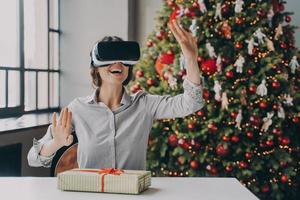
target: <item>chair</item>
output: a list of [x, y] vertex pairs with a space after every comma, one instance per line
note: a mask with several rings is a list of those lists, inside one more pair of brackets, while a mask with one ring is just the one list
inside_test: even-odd
[[51, 176], [57, 176], [58, 173], [75, 168], [78, 168], [77, 158], [77, 154], [78, 142], [76, 137], [77, 136], [73, 134], [74, 138], [75, 138], [73, 142], [70, 146], [67, 146], [63, 147], [57, 151], [52, 161], [51, 168]]

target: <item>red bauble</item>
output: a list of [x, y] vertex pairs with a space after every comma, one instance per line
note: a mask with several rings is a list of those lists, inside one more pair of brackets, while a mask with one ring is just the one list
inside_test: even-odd
[[196, 127], [195, 126], [193, 123], [188, 123], [188, 129], [192, 130]]
[[273, 140], [267, 140], [266, 143], [267, 146], [273, 146], [274, 145]]
[[135, 75], [137, 79], [138, 78], [144, 77], [144, 71], [142, 70], [137, 70]]
[[253, 138], [253, 132], [249, 131], [246, 132], [247, 137], [252, 138]]
[[203, 98], [206, 100], [208, 100], [210, 96], [209, 90], [205, 89], [203, 89]]
[[278, 4], [278, 11], [280, 12], [284, 11], [285, 7], [283, 3], [279, 3], [281, 4]]
[[235, 19], [235, 23], [239, 25], [241, 25], [243, 23], [243, 19], [240, 17], [236, 17]]
[[280, 143], [281, 145], [285, 146], [290, 144], [290, 139], [286, 137], [283, 137]]
[[195, 2], [197, 1], [193, 2], [192, 7], [194, 8], [198, 8], [199, 6], [197, 2]]
[[168, 142], [170, 146], [176, 147], [178, 143], [178, 139], [176, 134], [172, 134], [168, 136]]
[[138, 84], [134, 84], [136, 85], [132, 85], [130, 89], [132, 93], [135, 93], [139, 91], [140, 89], [141, 91], [141, 86]]
[[291, 16], [286, 16], [285, 19], [286, 22], [289, 23], [290, 23], [292, 19]]
[[236, 118], [238, 114], [238, 112], [234, 111], [230, 113], [230, 115], [233, 119], [237, 119]]
[[251, 85], [249, 88], [249, 92], [252, 94], [255, 94], [256, 92], [256, 86], [255, 85]]
[[282, 175], [280, 180], [281, 180], [282, 183], [286, 183], [288, 181], [288, 177], [286, 175]]
[[293, 117], [292, 121], [295, 123], [299, 123], [299, 118], [297, 117]]
[[263, 10], [258, 10], [257, 12], [257, 16], [261, 18], [264, 18], [262, 17], [266, 16], [267, 13]]
[[164, 39], [163, 38], [166, 34], [166, 32], [165, 31], [161, 31], [156, 33], [156, 38], [160, 40]]
[[204, 62], [202, 61], [204, 60], [203, 57], [199, 56], [197, 58], [198, 63]]
[[272, 107], [274, 110], [278, 110], [278, 104], [275, 103], [275, 105], [274, 103]]
[[248, 75], [253, 75], [254, 73], [253, 69], [248, 69], [247, 72]]
[[248, 164], [246, 162], [242, 161], [240, 161], [239, 164], [240, 167], [243, 168], [247, 168], [248, 166]]
[[178, 142], [179, 146], [183, 148], [184, 149], [188, 150], [189, 149], [189, 145], [187, 141], [185, 139], [181, 138], [178, 140]]
[[177, 75], [181, 78], [187, 74], [186, 70], [184, 69], [183, 69], [179, 71]]
[[203, 61], [201, 64], [201, 70], [204, 74], [208, 75], [212, 75], [217, 71], [216, 60], [214, 59], [210, 59]]
[[239, 137], [237, 136], [232, 136], [231, 139], [231, 141], [235, 143], [239, 142]]
[[229, 153], [228, 147], [224, 145], [220, 144], [218, 144], [216, 148], [216, 153], [220, 156], [224, 157], [225, 156]]
[[168, 64], [173, 64], [175, 57], [174, 53], [171, 51], [166, 52], [168, 53], [163, 53], [159, 56], [161, 57], [159, 58], [162, 64], [166, 64], [170, 65]]
[[252, 154], [248, 152], [246, 152], [245, 155], [246, 158], [249, 159], [252, 157]]
[[154, 83], [155, 83], [153, 79], [149, 78], [147, 81], [147, 84], [149, 87], [154, 85]]
[[228, 142], [229, 141], [229, 137], [224, 135], [222, 138], [222, 139], [224, 142]]
[[222, 14], [227, 14], [225, 13], [229, 12], [230, 7], [231, 6], [226, 3], [226, 2], [221, 6], [221, 10]]
[[261, 122], [261, 120], [259, 116], [251, 116], [250, 119], [250, 123], [254, 126], [259, 126]]
[[149, 47], [152, 47], [154, 43], [153, 42], [152, 40], [148, 40], [146, 44], [148, 48]]
[[268, 105], [267, 104], [265, 101], [262, 101], [259, 103], [259, 107], [262, 109], [266, 109]]
[[[180, 8], [177, 6], [173, 9], [173, 10], [169, 17], [169, 22], [170, 22], [175, 19], [176, 19], [179, 13]], [[172, 6], [173, 8], [173, 5]]]
[[204, 111], [200, 110], [202, 111], [198, 111], [197, 114], [198, 116], [203, 117], [204, 115]]
[[280, 46], [282, 49], [286, 49], [287, 47], [286, 43], [282, 42], [281, 41]]
[[266, 193], [270, 191], [270, 187], [268, 185], [264, 185], [261, 190], [263, 193]]
[[218, 129], [214, 123], [212, 122], [213, 123], [209, 123], [207, 127], [208, 127], [208, 130], [212, 132], [216, 132]]
[[207, 165], [206, 168], [210, 174], [215, 175], [219, 172], [218, 171], [216, 167], [217, 166], [211, 165]]
[[198, 141], [197, 143], [194, 139], [191, 139], [191, 143], [192, 147], [196, 150], [200, 149], [201, 145]]
[[198, 169], [199, 168], [199, 164], [198, 161], [194, 160], [193, 159], [190, 163], [190, 167], [193, 169]]
[[277, 89], [278, 88], [280, 87], [280, 82], [276, 80], [273, 82], [272, 83], [272, 87]]
[[237, 42], [235, 45], [235, 46], [237, 49], [241, 49], [243, 46], [241, 42]]
[[282, 135], [282, 133], [281, 129], [276, 128], [275, 127], [272, 131], [273, 134], [278, 136]]
[[227, 165], [225, 169], [227, 172], [231, 172], [233, 169], [232, 165]]
[[227, 78], [233, 78], [234, 76], [234, 74], [232, 70], [230, 70], [225, 73], [227, 74], [225, 74]]

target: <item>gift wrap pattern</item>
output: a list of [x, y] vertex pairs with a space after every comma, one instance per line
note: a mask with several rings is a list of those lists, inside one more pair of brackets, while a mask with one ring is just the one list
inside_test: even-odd
[[143, 191], [147, 189], [151, 184], [151, 171], [129, 170], [124, 170], [109, 168], [106, 169], [74, 169], [63, 172], [58, 174], [58, 189], [62, 190], [73, 191], [98, 192], [116, 193], [133, 194], [138, 194]]

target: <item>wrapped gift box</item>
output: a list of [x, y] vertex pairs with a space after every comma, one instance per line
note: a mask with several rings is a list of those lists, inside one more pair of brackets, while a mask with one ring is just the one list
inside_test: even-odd
[[143, 191], [147, 189], [151, 184], [151, 175], [150, 171], [130, 170], [124, 170], [109, 168], [105, 169], [74, 169], [63, 172], [58, 174], [58, 189], [70, 191], [75, 191], [98, 192], [116, 193], [133, 194], [138, 194]]

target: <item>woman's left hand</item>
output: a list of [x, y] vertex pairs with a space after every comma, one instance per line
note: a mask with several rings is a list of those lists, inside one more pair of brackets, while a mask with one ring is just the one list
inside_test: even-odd
[[192, 35], [192, 33], [187, 31], [180, 27], [177, 20], [174, 19], [169, 22], [169, 27], [180, 46], [183, 54], [186, 60], [193, 61], [197, 61], [198, 54], [197, 39], [197, 38]]

